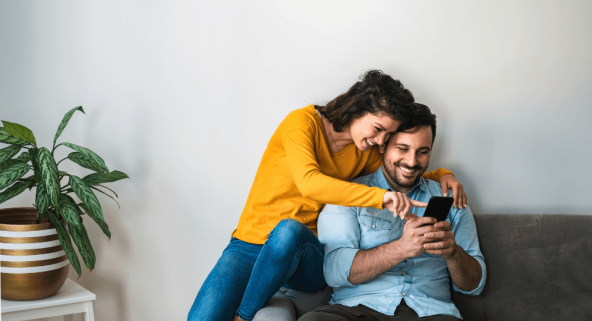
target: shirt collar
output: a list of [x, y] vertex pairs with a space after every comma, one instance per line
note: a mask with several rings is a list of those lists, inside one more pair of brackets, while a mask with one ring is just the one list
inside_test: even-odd
[[[383, 169], [382, 165], [376, 172], [377, 187], [387, 190], [394, 190], [384, 175]], [[412, 188], [409, 192], [412, 192], [415, 188], [419, 188], [423, 193], [426, 189], [427, 184], [424, 178], [420, 176], [419, 182], [415, 185]]]

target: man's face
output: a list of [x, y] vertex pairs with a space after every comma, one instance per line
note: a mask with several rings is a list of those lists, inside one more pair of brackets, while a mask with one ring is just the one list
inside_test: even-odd
[[383, 170], [386, 177], [390, 184], [395, 188], [397, 187], [410, 188], [414, 186], [425, 172], [428, 167], [431, 154], [432, 138], [432, 131], [430, 126], [424, 126], [405, 132], [399, 132], [391, 136], [386, 149], [383, 155], [383, 160], [384, 166]]

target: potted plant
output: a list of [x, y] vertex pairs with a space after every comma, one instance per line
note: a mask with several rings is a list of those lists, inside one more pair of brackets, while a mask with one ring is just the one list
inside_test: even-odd
[[[76, 245], [84, 263], [90, 272], [95, 266], [96, 258], [83, 221], [84, 214], [97, 223], [105, 235], [110, 239], [111, 234], [104, 218], [101, 206], [94, 192], [99, 192], [115, 200], [108, 192], [117, 197], [117, 193], [102, 184], [129, 178], [125, 173], [116, 170], [110, 171], [101, 157], [88, 149], [71, 143], [65, 142], [56, 145], [58, 139], [76, 110], [84, 113], [83, 107], [76, 107], [66, 113], [56, 132], [51, 150], [37, 146], [36, 138], [31, 130], [22, 125], [2, 120], [4, 127], [0, 127], [0, 142], [9, 145], [0, 150], [0, 205], [28, 189], [36, 188], [34, 208], [0, 209], [0, 249], [4, 258], [13, 258], [7, 255], [15, 255], [13, 262], [2, 262], [2, 299], [30, 300], [32, 296], [10, 295], [4, 292], [24, 292], [10, 286], [18, 287], [29, 286], [37, 287], [47, 281], [40, 281], [39, 276], [55, 270], [48, 270], [48, 266], [56, 267], [65, 266], [66, 270], [58, 273], [63, 280], [50, 291], [45, 290], [41, 296], [51, 296], [57, 292], [65, 280], [69, 262], [81, 277], [81, 265], [72, 243]], [[94, 172], [82, 178], [59, 170], [58, 165], [66, 159]], [[67, 157], [57, 162], [54, 157], [55, 150], [62, 145], [73, 150]], [[18, 273], [17, 267], [26, 267], [28, 273]], [[33, 277], [26, 281], [25, 274]], [[75, 195], [81, 202], [76, 201], [71, 194]], [[41, 298], [38, 292], [34, 299]], [[33, 175], [25, 177], [31, 170]], [[55, 248], [61, 244], [63, 250]], [[37, 257], [41, 261], [32, 261]], [[17, 255], [24, 255], [17, 259]]]

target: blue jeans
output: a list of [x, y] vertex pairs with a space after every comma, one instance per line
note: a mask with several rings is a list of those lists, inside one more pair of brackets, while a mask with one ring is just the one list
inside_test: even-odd
[[313, 292], [321, 289], [326, 285], [323, 275], [323, 249], [318, 239], [310, 229], [296, 220], [288, 219], [282, 221], [273, 229], [264, 245], [252, 244], [233, 238], [203, 284], [188, 315], [188, 321], [200, 320], [217, 321], [226, 321], [231, 320], [235, 313], [242, 319], [249, 321], [253, 319], [256, 314], [282, 286], [294, 290], [306, 292]]

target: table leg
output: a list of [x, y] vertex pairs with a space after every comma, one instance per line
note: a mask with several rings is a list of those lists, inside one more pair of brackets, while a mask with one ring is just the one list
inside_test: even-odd
[[87, 310], [85, 314], [85, 321], [94, 321], [94, 313], [92, 301], [88, 301], [86, 304], [87, 308]]

